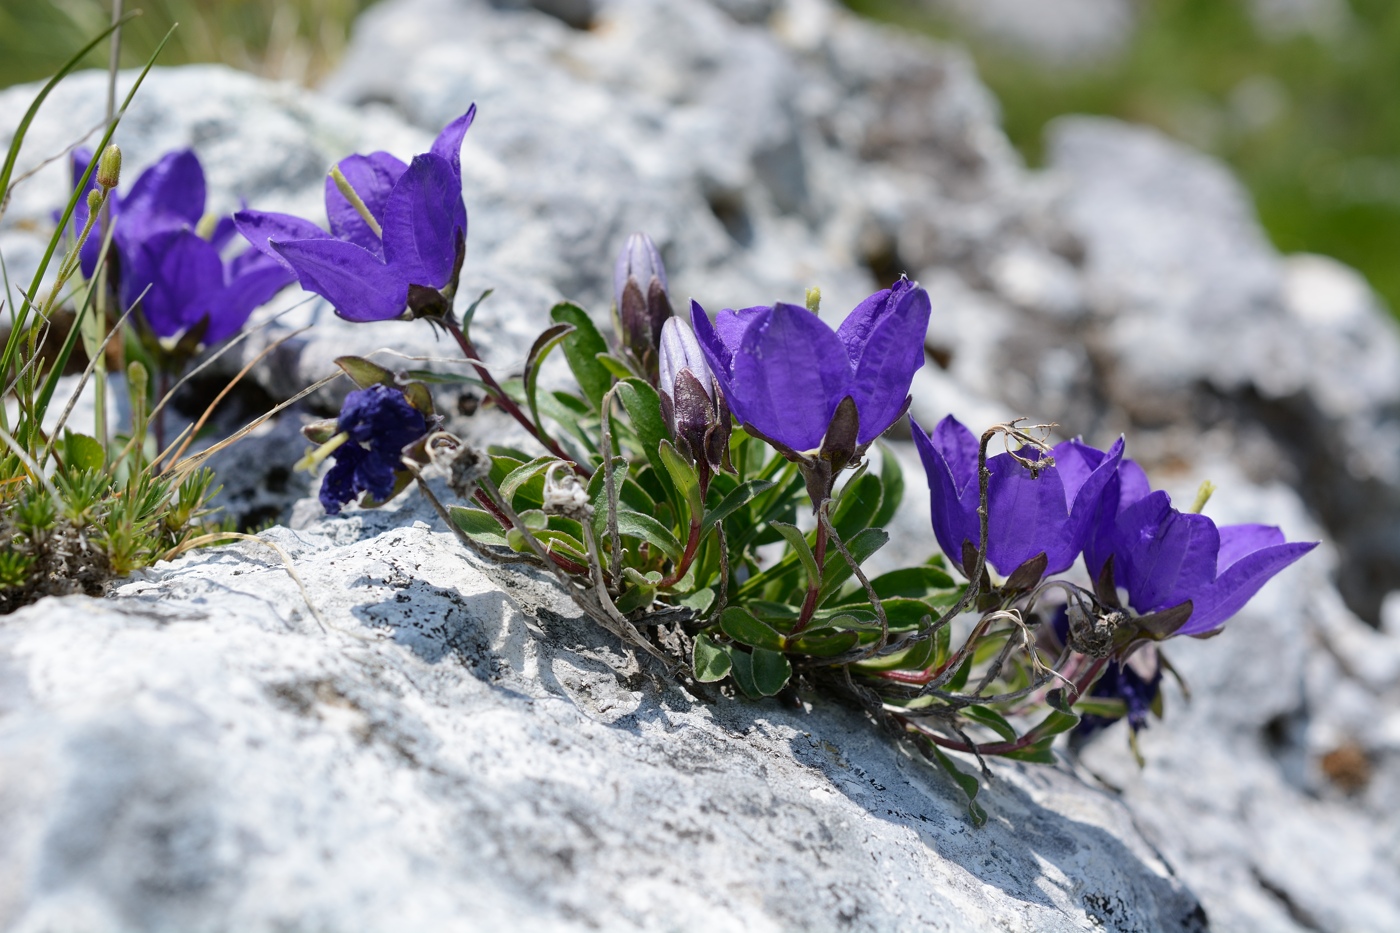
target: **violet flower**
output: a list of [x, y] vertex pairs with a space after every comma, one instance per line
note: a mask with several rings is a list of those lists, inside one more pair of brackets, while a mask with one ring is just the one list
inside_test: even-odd
[[383, 502], [394, 493], [398, 475], [404, 471], [401, 459], [403, 449], [427, 434], [427, 422], [423, 414], [409, 403], [402, 392], [381, 384], [376, 385], [350, 392], [343, 403], [337, 424], [337, 432], [348, 435], [348, 439], [332, 452], [335, 462], [323, 479], [318, 498], [328, 514], [338, 514], [343, 505], [356, 499], [364, 492]]
[[[192, 149], [169, 152], [141, 174], [126, 196], [109, 195], [115, 277], [121, 302], [125, 307], [138, 303], [141, 315], [157, 338], [171, 338], [202, 326], [201, 342], [212, 345], [238, 332], [253, 311], [295, 278], [292, 274], [251, 249], [227, 262], [220, 255], [235, 233], [232, 221], [225, 217], [214, 224], [207, 239], [198, 232], [205, 211], [206, 185], [202, 166]], [[83, 274], [90, 279], [95, 272], [102, 238], [95, 229], [79, 252]], [[93, 155], [87, 150], [76, 150], [73, 156], [74, 181], [80, 180]], [[73, 216], [78, 229], [87, 222], [86, 192], [96, 185], [95, 171]]]
[[[1051, 451], [1056, 464], [1039, 469], [1036, 476], [1008, 452], [988, 458], [988, 535], [987, 560], [1001, 575], [1011, 577], [1017, 569], [1044, 555], [1043, 576], [1068, 570], [1082, 550], [1106, 488], [1115, 477], [1124, 446], [1121, 438], [1107, 453], [1093, 451], [1097, 458], [1087, 458], [1073, 441], [1060, 444]], [[950, 415], [928, 433], [914, 422], [912, 434], [926, 473], [930, 491], [932, 525], [942, 550], [967, 576], [974, 569], [964, 555], [976, 552], [980, 544], [978, 461], [979, 441], [973, 433]], [[1017, 455], [1034, 459], [1032, 450]]]
[[1189, 614], [1174, 635], [1202, 635], [1215, 632], [1247, 603], [1267, 581], [1315, 547], [1317, 542], [1286, 542], [1281, 530], [1273, 526], [1246, 524], [1218, 527], [1205, 515], [1181, 512], [1171, 507], [1169, 495], [1157, 490], [1121, 508], [1113, 521], [1106, 554], [1089, 557], [1088, 569], [1095, 580], [1105, 578], [1099, 589], [1103, 599], [1120, 587], [1127, 591], [1129, 605], [1142, 616], [1190, 605]]
[[891, 288], [879, 291], [857, 306], [835, 332], [809, 309], [789, 304], [720, 311], [712, 325], [701, 305], [692, 301], [692, 321], [700, 347], [729, 406], [747, 432], [768, 441], [788, 457], [804, 465], [815, 504], [830, 493], [831, 476], [860, 456], [863, 450], [908, 410], [911, 379], [922, 364], [930, 304], [926, 290], [903, 278]]
[[723, 392], [719, 389], [692, 330], [684, 321], [673, 317], [666, 320], [661, 329], [659, 345], [659, 393], [664, 417], [681, 451], [701, 468], [702, 485], [708, 485], [709, 471], [720, 469], [726, 462], [731, 426], [730, 414]]
[[660, 254], [647, 234], [637, 233], [630, 236], [616, 262], [614, 279], [618, 334], [622, 346], [632, 354], [651, 378], [657, 377], [657, 354], [662, 337], [663, 324], [674, 315], [669, 298], [666, 272]]
[[475, 116], [475, 105], [440, 132], [429, 152], [415, 156], [409, 166], [387, 152], [348, 156], [336, 165], [360, 205], [344, 194], [333, 175], [325, 181], [325, 197], [330, 233], [306, 220], [284, 214], [243, 210], [234, 216], [238, 229], [258, 249], [297, 275], [303, 288], [327, 298], [341, 317], [358, 322], [395, 319], [409, 309], [414, 316], [443, 317], [449, 314], [465, 252], [467, 216], [462, 200], [460, 145]]

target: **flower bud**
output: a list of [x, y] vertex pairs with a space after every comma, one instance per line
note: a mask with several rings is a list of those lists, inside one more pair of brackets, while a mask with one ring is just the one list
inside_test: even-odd
[[96, 173], [96, 181], [99, 186], [108, 190], [115, 189], [118, 185], [120, 177], [122, 157], [119, 147], [112, 145], [108, 145], [99, 158]]
[[661, 331], [658, 366], [659, 374], [659, 391], [664, 416], [681, 450], [696, 464], [718, 469], [726, 463], [731, 421], [727, 403], [717, 385], [691, 328], [677, 317], [665, 320]]
[[86, 201], [88, 210], [90, 214], [95, 213], [101, 208], [103, 201], [103, 197], [102, 192], [94, 188], [88, 191]]
[[631, 236], [618, 258], [614, 278], [616, 305], [621, 343], [643, 366], [649, 377], [655, 380], [657, 371], [656, 354], [664, 324], [673, 314], [667, 291], [668, 287], [665, 269], [660, 255], [651, 239], [639, 233]]

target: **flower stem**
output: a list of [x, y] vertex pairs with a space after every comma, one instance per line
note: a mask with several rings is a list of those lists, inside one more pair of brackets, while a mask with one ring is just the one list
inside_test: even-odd
[[671, 575], [662, 580], [658, 585], [659, 589], [674, 586], [685, 576], [691, 565], [697, 552], [701, 537], [702, 522], [697, 518], [692, 520], [686, 546], [680, 562], [676, 566]]
[[[821, 582], [820, 575], [824, 565], [827, 542], [827, 525], [819, 522], [814, 550], [814, 557], [819, 576], [811, 581], [797, 622], [790, 634], [794, 636], [802, 632], [807, 627], [816, 611]], [[826, 503], [822, 503], [818, 508], [819, 511]]]
[[569, 464], [580, 475], [587, 476], [588, 472], [560, 447], [554, 439], [543, 435], [533, 422], [505, 392], [481, 359], [473, 344], [456, 321], [448, 319], [442, 325], [451, 333], [465, 357], [475, 368], [495, 404], [512, 417], [552, 454]]

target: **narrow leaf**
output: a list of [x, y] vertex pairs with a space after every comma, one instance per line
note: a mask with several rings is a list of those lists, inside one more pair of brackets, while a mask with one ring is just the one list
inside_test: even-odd
[[601, 409], [603, 398], [613, 383], [613, 375], [599, 359], [599, 355], [607, 353], [608, 347], [588, 313], [576, 304], [564, 302], [554, 306], [550, 313], [553, 321], [571, 325], [576, 329], [564, 339], [563, 351], [571, 370], [592, 410], [596, 412]]
[[720, 620], [720, 625], [725, 634], [736, 641], [754, 648], [764, 648], [779, 651], [785, 646], [784, 637], [777, 631], [757, 618], [745, 608], [737, 606], [730, 606], [724, 610]]

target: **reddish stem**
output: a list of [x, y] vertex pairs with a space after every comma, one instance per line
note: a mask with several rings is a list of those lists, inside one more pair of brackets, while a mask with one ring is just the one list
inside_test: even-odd
[[818, 570], [818, 578], [810, 582], [798, 621], [789, 635], [794, 636], [805, 630], [816, 610], [821, 581], [820, 577], [824, 564], [827, 541], [826, 523], [818, 524], [814, 553], [815, 562]]
[[455, 321], [448, 321], [443, 325], [453, 336], [467, 360], [471, 363], [486, 386], [493, 402], [512, 417], [551, 453], [570, 464], [577, 473], [586, 477], [589, 473], [568, 455], [553, 438], [543, 435], [533, 422], [505, 392], [485, 365], [472, 343]]
[[[474, 495], [474, 499], [497, 520], [503, 530], [509, 530], [512, 526], [510, 521], [483, 490], [477, 489]], [[557, 566], [569, 573], [580, 575], [587, 573], [589, 568], [551, 551], [548, 556]]]
[[659, 583], [658, 587], [664, 588], [676, 585], [684, 576], [690, 567], [698, 550], [701, 536], [701, 522], [692, 519], [690, 527], [689, 537], [681, 560], [677, 565], [672, 574]]

